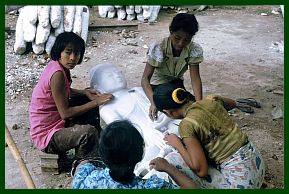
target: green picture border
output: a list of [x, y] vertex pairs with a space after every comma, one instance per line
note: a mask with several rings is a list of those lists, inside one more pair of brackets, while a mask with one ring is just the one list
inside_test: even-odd
[[[128, 0], [123, 1], [117, 0], [73, 0], [67, 1], [51, 0], [47, 1], [25, 0], [20, 1], [14, 0], [3, 0], [0, 2], [1, 6], [1, 15], [2, 13], [1, 25], [4, 30], [2, 30], [2, 46], [5, 48], [5, 5], [27, 5], [31, 4], [36, 5], [48, 3], [57, 5], [62, 4], [69, 4], [74, 5], [78, 4], [93, 5], [113, 5], [117, 4], [122, 5], [145, 5], [143, 4], [152, 5], [285, 5], [286, 9], [288, 5], [285, 0], [237, 0], [226, 1], [224, 0], [215, 1], [211, 0], [151, 0], [142, 1]], [[1, 159], [2, 163], [0, 170], [1, 175], [0, 182], [2, 192], [19, 192], [23, 193], [38, 192], [36, 193], [45, 192], [69, 192], [84, 193], [89, 192], [114, 193], [147, 193], [145, 194], [154, 193], [191, 193], [195, 192], [202, 193], [207, 193], [211, 192], [218, 193], [252, 192], [257, 193], [265, 192], [274, 193], [284, 193], [287, 188], [286, 172], [288, 172], [287, 165], [284, 164], [284, 189], [271, 189], [249, 190], [242, 191], [238, 190], [88, 190], [90, 191], [82, 190], [63, 190], [65, 189], [49, 191], [51, 189], [38, 189], [34, 190], [22, 189], [5, 189], [5, 150], [1, 149]], [[5, 124], [5, 50], [1, 54], [2, 66], [1, 64], [0, 70], [1, 74], [0, 79], [2, 95], [0, 106], [1, 114], [1, 125], [4, 132]], [[284, 102], [284, 140], [288, 139], [288, 133], [285, 126], [288, 126], [288, 121], [285, 119], [287, 114], [288, 106], [285, 99]], [[284, 99], [288, 90], [286, 86], [288, 69], [284, 63]], [[286, 148], [288, 148], [288, 141], [284, 141], [284, 163], [287, 161], [287, 157]], [[4, 149], [5, 138], [5, 134], [0, 138]], [[284, 21], [287, 21], [287, 13], [285, 10]], [[285, 48], [284, 56], [286, 56], [287, 48]], [[284, 30], [284, 37], [288, 32]], [[284, 29], [287, 29], [285, 22], [284, 23]]]

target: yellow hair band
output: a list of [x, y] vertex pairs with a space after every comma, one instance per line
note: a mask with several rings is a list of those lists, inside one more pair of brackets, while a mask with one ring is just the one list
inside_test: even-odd
[[179, 104], [181, 104], [187, 99], [184, 99], [180, 101], [177, 96], [177, 92], [180, 90], [186, 91], [182, 88], [179, 88], [175, 89], [172, 93], [172, 97], [173, 101]]

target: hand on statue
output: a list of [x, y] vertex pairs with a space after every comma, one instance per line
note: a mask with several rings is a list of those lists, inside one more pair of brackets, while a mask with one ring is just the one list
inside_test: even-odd
[[112, 100], [114, 97], [112, 94], [105, 93], [103, 94], [95, 95], [95, 99], [92, 101], [95, 101], [98, 107], [99, 106], [105, 104]]
[[170, 166], [170, 164], [163, 158], [158, 157], [156, 158], [152, 160], [151, 160], [149, 164], [151, 169], [153, 168], [158, 171], [161, 172], [166, 172], [167, 170]]
[[158, 112], [157, 115], [158, 115], [157, 119], [153, 121], [153, 127], [158, 130], [162, 132], [167, 131], [168, 129], [168, 124], [173, 120], [164, 114], [160, 112]]
[[94, 89], [90, 88], [86, 88], [85, 90], [85, 94], [90, 100], [94, 100], [100, 95], [102, 94]]
[[158, 112], [155, 105], [153, 104], [151, 104], [150, 107], [149, 112], [149, 116], [152, 121], [157, 120], [158, 116], [157, 118], [157, 112]]
[[176, 149], [178, 150], [179, 147], [183, 145], [180, 138], [175, 134], [171, 133], [173, 134], [167, 134], [169, 133], [165, 134], [164, 140], [166, 141], [166, 144], [170, 145]]

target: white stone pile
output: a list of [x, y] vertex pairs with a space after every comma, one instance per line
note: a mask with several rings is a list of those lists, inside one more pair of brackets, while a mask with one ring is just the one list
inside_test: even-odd
[[22, 54], [26, 51], [27, 43], [31, 41], [34, 54], [41, 54], [45, 52], [49, 54], [57, 36], [64, 31], [68, 32], [72, 31], [82, 37], [86, 43], [88, 33], [89, 19], [89, 10], [87, 6], [26, 6], [21, 9], [16, 25], [14, 52], [17, 54]]
[[158, 16], [159, 11], [161, 7], [162, 6], [143, 6], [145, 5], [139, 6], [130, 5], [128, 6], [124, 6], [118, 5], [114, 6], [110, 5], [112, 6], [98, 6], [98, 10], [100, 17], [105, 18], [112, 18], [117, 17], [119, 21], [120, 20], [127, 20], [131, 21], [136, 19], [142, 22], [146, 21], [151, 22], [155, 22]]

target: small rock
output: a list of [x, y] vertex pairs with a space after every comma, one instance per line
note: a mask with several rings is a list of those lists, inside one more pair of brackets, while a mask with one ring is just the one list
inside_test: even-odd
[[120, 34], [122, 32], [118, 30], [116, 30], [111, 31], [115, 34]]
[[39, 63], [42, 64], [46, 64], [47, 62], [48, 61], [44, 58], [40, 58], [42, 59], [39, 59]]
[[19, 14], [18, 10], [13, 10], [7, 13], [10, 15], [15, 15]]
[[262, 59], [258, 59], [258, 62], [260, 62], [264, 63], [266, 61]]
[[94, 41], [98, 40], [97, 39], [96, 37], [92, 36], [91, 40]]
[[280, 150], [281, 150], [284, 148], [282, 147], [277, 148]]
[[276, 106], [277, 107], [274, 107], [271, 113], [271, 114], [273, 118], [273, 120], [281, 118], [283, 118], [283, 113], [282, 109]]
[[274, 90], [273, 93], [274, 94], [284, 95], [284, 92], [280, 90]]
[[14, 124], [12, 127], [13, 130], [16, 130], [20, 127], [16, 124]]
[[33, 63], [32, 65], [33, 67], [37, 67], [41, 64], [37, 61]]
[[129, 50], [128, 53], [133, 54], [138, 54], [138, 52], [134, 50]]
[[279, 160], [278, 159], [277, 155], [273, 154], [272, 158], [275, 160]]
[[228, 114], [231, 116], [238, 117], [239, 115], [240, 114], [230, 113]]
[[266, 92], [272, 92], [274, 90], [272, 89], [266, 89]]
[[84, 57], [83, 61], [86, 62], [91, 58], [89, 57]]
[[272, 9], [271, 13], [277, 15], [281, 14], [280, 13], [280, 12], [273, 10]]
[[44, 52], [43, 57], [46, 61], [48, 61], [50, 57], [49, 54], [45, 53]]
[[33, 53], [31, 56], [31, 57], [33, 60], [37, 59], [37, 55]]
[[243, 127], [250, 126], [246, 123], [241, 126]]
[[227, 112], [230, 114], [235, 114], [238, 110], [235, 108], [230, 110]]
[[203, 11], [208, 8], [208, 5], [202, 5], [196, 10], [201, 11]]
[[137, 42], [131, 42], [127, 43], [127, 45], [136, 46], [138, 46]]
[[59, 183], [58, 188], [63, 188], [63, 186], [64, 185], [60, 184]]

